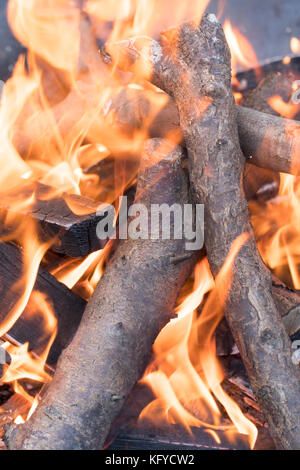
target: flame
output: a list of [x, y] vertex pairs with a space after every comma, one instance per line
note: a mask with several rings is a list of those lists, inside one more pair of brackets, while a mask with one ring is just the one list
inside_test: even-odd
[[[247, 239], [247, 235], [243, 234], [234, 243], [226, 261], [214, 284], [206, 258], [196, 266], [194, 288], [191, 294], [177, 307], [176, 311], [178, 318], [171, 321], [162, 331], [156, 340], [154, 347], [155, 358], [145, 375], [143, 382], [150, 386], [156, 397], [141, 413], [140, 419], [170, 423], [179, 422], [192, 432], [191, 427], [203, 427], [214, 431], [223, 430], [228, 434], [228, 438], [232, 439], [235, 432], [248, 435], [250, 447], [254, 447], [257, 435], [256, 427], [242, 413], [239, 407], [224, 391], [221, 385], [224, 375], [215, 354], [214, 332], [223, 315], [223, 309], [231, 280], [231, 267], [237, 253]], [[221, 413], [216, 399], [223, 405], [233, 424], [229, 426], [221, 423]], [[211, 291], [199, 317], [196, 311], [197, 307], [202, 303], [204, 295]]]
[[[229, 20], [225, 20], [223, 25], [224, 31], [231, 53], [232, 67], [233, 83], [238, 84], [236, 76], [239, 66], [249, 69], [249, 68], [258, 68], [258, 61], [254, 50], [250, 43], [247, 39], [238, 29], [233, 27]], [[260, 75], [260, 70], [256, 69], [256, 73], [259, 78]]]
[[72, 289], [87, 300], [89, 300], [101, 278], [104, 271], [104, 265], [112, 247], [112, 243], [108, 243], [104, 248], [88, 255], [83, 261], [79, 260], [66, 262], [66, 263], [51, 271], [55, 278], [64, 284], [69, 288]]
[[290, 41], [290, 45], [291, 51], [295, 54], [299, 54], [300, 52], [300, 40], [298, 38], [294, 37], [292, 37]]
[[292, 59], [288, 56], [285, 56], [282, 61], [283, 63], [283, 64], [287, 65], [290, 64], [291, 60]]
[[300, 215], [299, 211], [300, 205], [300, 190], [299, 179], [295, 176], [284, 174], [280, 174], [280, 181], [279, 194], [275, 199], [271, 200], [263, 207], [252, 202], [250, 207], [252, 214], [252, 219], [260, 252], [265, 262], [274, 272], [278, 277], [284, 280], [287, 284], [299, 289], [300, 285], [299, 267], [300, 255], [299, 249], [300, 235], [298, 220]]
[[293, 119], [298, 112], [300, 107], [292, 103], [286, 103], [279, 95], [275, 95], [268, 99], [268, 102], [273, 109], [281, 116], [289, 119]]
[[[29, 344], [17, 345], [5, 342], [11, 361], [1, 381], [13, 384], [14, 390], [25, 398], [32, 407], [26, 416], [17, 416], [15, 423], [22, 423], [31, 416], [39, 402], [39, 396], [31, 396], [18, 381], [25, 379], [47, 384], [52, 378], [46, 360], [56, 335], [56, 317], [47, 298], [34, 287], [39, 267], [53, 241], [40, 242], [37, 225], [20, 215], [33, 208], [40, 198], [47, 201], [61, 197], [75, 214], [83, 214], [86, 209], [77, 196], [88, 197], [98, 204], [115, 203], [118, 214], [118, 198], [135, 183], [141, 151], [155, 121], [164, 109], [169, 97], [146, 81], [148, 70], [136, 68], [132, 74], [118, 70], [121, 57], [113, 68], [100, 57], [98, 41], [103, 44], [129, 40], [133, 35], [144, 45], [146, 54], [150, 37], [158, 38], [162, 31], [191, 18], [201, 19], [210, 0], [177, 0], [161, 2], [157, 0], [119, 0], [117, 9], [114, 0], [88, 0], [84, 2], [73, 0], [8, 0], [8, 21], [15, 35], [28, 49], [27, 58], [20, 57], [10, 78], [4, 86], [0, 104], [0, 177], [2, 202], [9, 211], [4, 213], [3, 224], [9, 229], [2, 241], [13, 240], [22, 246], [23, 270], [13, 290], [19, 297], [0, 326], [0, 335], [9, 338], [9, 331], [25, 310], [39, 317], [43, 326], [42, 345], [38, 355], [31, 352]], [[214, 352], [213, 332], [221, 318], [222, 292], [227, 292], [230, 282], [230, 266], [225, 267], [214, 285], [207, 263], [203, 261], [196, 267], [194, 291], [176, 309], [178, 317], [165, 328], [155, 343], [156, 369], [145, 376], [144, 380], [155, 392], [158, 398], [143, 411], [142, 417], [156, 417], [162, 414], [173, 422], [179, 421], [187, 427], [202, 426], [219, 442], [217, 431], [221, 429], [231, 435], [237, 432], [248, 435], [253, 448], [257, 431], [221, 387], [223, 374]], [[102, 276], [107, 258], [113, 245], [111, 241], [105, 248], [79, 260], [65, 259], [50, 271], [61, 282], [88, 300]], [[227, 20], [223, 26], [232, 52], [234, 73], [239, 65], [251, 67], [258, 65], [255, 53], [246, 38]], [[176, 129], [167, 130], [166, 137], [176, 144], [182, 140], [182, 134]], [[223, 426], [217, 400], [223, 405], [233, 424]], [[212, 291], [198, 319], [196, 310], [206, 294]], [[235, 97], [238, 103], [242, 95], [236, 93]], [[293, 249], [287, 256], [294, 260]], [[40, 194], [41, 185], [48, 190]]]
[[166, 30], [173, 26], [196, 17], [199, 23], [210, 1], [211, 0], [200, 0], [193, 2], [186, 0], [172, 0], [172, 8], [170, 8], [170, 2], [160, 2], [156, 0], [119, 0], [118, 9], [117, 13], [114, 0], [87, 0], [85, 7], [85, 11], [99, 24], [108, 21], [114, 21], [114, 25], [109, 40], [112, 41], [119, 41], [130, 37], [143, 35], [147, 36], [158, 37], [162, 31]]
[[56, 68], [69, 71], [75, 68], [79, 53], [80, 39], [79, 25], [80, 17], [80, 12], [75, 1], [63, 0], [57, 0], [54, 2], [50, 0], [46, 0], [42, 2], [38, 0], [10, 0], [8, 7], [8, 17], [9, 23], [14, 33], [20, 42], [26, 46], [29, 50], [39, 55]]
[[[45, 370], [46, 362], [49, 352], [56, 336], [57, 328], [57, 320], [45, 295], [37, 291], [32, 294], [30, 301], [35, 315], [37, 315], [37, 311], [42, 317], [42, 322], [44, 325], [44, 341], [40, 341], [44, 343], [43, 349], [38, 356], [29, 351], [29, 344], [26, 343], [20, 346], [16, 346], [8, 342], [4, 343], [3, 348], [8, 352], [11, 361], [9, 365], [5, 367], [4, 373], [1, 379], [1, 383], [12, 383], [14, 392], [22, 396], [28, 401], [31, 406], [25, 419], [28, 420], [36, 408], [39, 401], [38, 394], [34, 397], [30, 395], [25, 391], [24, 387], [19, 384], [19, 380], [25, 379], [43, 383], [51, 382], [51, 375]], [[19, 416], [13, 421], [19, 425], [25, 421], [23, 417]]]

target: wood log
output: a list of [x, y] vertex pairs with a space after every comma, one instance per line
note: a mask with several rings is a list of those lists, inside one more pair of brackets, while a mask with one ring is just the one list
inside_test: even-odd
[[288, 334], [292, 339], [300, 339], [300, 294], [299, 290], [292, 289], [288, 287], [277, 278], [274, 276], [272, 276], [272, 294], [280, 314], [281, 314], [282, 320]]
[[[240, 104], [245, 107], [268, 114], [280, 116], [270, 105], [270, 99], [275, 95], [280, 96], [280, 98], [287, 102], [291, 97], [294, 83], [296, 79], [296, 74], [290, 71], [284, 73], [274, 72], [268, 75], [260, 82], [256, 88], [245, 94]], [[260, 201], [270, 199], [278, 194], [280, 179], [279, 173], [271, 170], [268, 170], [246, 163], [245, 170], [244, 185], [245, 193], [248, 199], [254, 198]]]
[[[267, 115], [266, 113], [247, 108], [243, 106], [236, 106], [238, 126], [241, 147], [248, 162], [259, 167], [278, 172], [282, 172], [296, 175], [300, 175], [300, 122], [295, 120], [282, 118], [275, 116]], [[102, 53], [106, 61], [113, 60], [115, 53], [120, 57], [120, 52], [127, 57], [124, 62], [118, 60], [118, 64], [120, 68], [128, 68], [129, 65], [133, 66], [142, 57], [147, 57], [139, 54], [139, 46], [144, 47], [144, 51], [153, 48], [155, 56], [156, 53], [155, 48], [156, 41], [148, 39], [149, 43], [145, 48], [145, 44], [139, 44], [140, 39], [131, 38], [130, 40], [120, 43], [108, 44]], [[163, 111], [165, 116], [168, 116], [169, 126], [163, 125], [163, 131], [176, 136], [176, 141], [180, 140], [179, 117], [174, 103], [170, 100]], [[151, 128], [151, 135], [154, 132], [162, 132], [158, 125], [158, 129], [154, 120]], [[155, 81], [155, 76], [152, 79], [160, 89], [160, 80]], [[124, 104], [119, 103], [121, 114]], [[119, 98], [117, 96], [113, 102], [118, 102]], [[266, 111], [266, 101], [263, 106]], [[249, 106], [253, 105], [249, 99]], [[161, 121], [158, 114], [158, 123]], [[132, 118], [130, 122], [133, 126]], [[117, 109], [115, 106], [115, 113]]]
[[[272, 296], [271, 275], [263, 263], [257, 250], [246, 200], [241, 185], [242, 174], [245, 161], [240, 149], [235, 107], [231, 89], [230, 53], [221, 27], [214, 15], [203, 16], [200, 27], [193, 23], [186, 23], [176, 30], [163, 33], [160, 44], [153, 40], [148, 48], [149, 55], [142, 54], [152, 74], [152, 82], [175, 98], [189, 156], [190, 176], [195, 202], [205, 203], [205, 244], [212, 273], [216, 276], [225, 262], [234, 241], [242, 234], [248, 234], [248, 238], [236, 256], [233, 265], [232, 281], [227, 300], [226, 317], [246, 367], [253, 391], [268, 422], [271, 434], [278, 448], [300, 449], [300, 393], [299, 370], [293, 363], [291, 346]], [[237, 114], [245, 119], [249, 112], [244, 109]], [[281, 118], [263, 115], [265, 120]], [[263, 124], [256, 118], [260, 130]]]
[[[149, 358], [153, 342], [160, 330], [171, 318], [178, 293], [193, 268], [196, 259], [195, 252], [188, 254], [185, 249], [185, 240], [164, 240], [160, 239], [134, 240], [130, 238], [121, 242], [116, 251], [89, 303], [75, 338], [60, 359], [54, 378], [39, 407], [28, 422], [7, 434], [8, 448], [16, 449], [100, 449], [106, 438], [112, 423], [121, 409], [127, 396], [143, 372]], [[187, 176], [181, 165], [183, 152], [172, 144], [158, 139], [149, 141], [143, 155], [139, 175], [136, 202], [144, 204], [149, 211], [151, 204], [184, 204], [189, 202], [189, 196]], [[179, 263], [173, 263], [174, 257], [185, 255]]]
[[[273, 275], [272, 277], [272, 293], [275, 303], [280, 314], [287, 333], [292, 340], [300, 340], [300, 291], [288, 287]], [[226, 356], [235, 353], [237, 349], [228, 324], [224, 317], [216, 329], [215, 338], [216, 336], [216, 351], [218, 356]]]
[[4, 425], [12, 421], [19, 415], [27, 414], [31, 407], [31, 403], [25, 399], [22, 395], [16, 393], [9, 398], [7, 402], [0, 406], [0, 434]]
[[[25, 186], [17, 193], [13, 192], [10, 194], [2, 197], [0, 205], [0, 223], [2, 236], [8, 233], [14, 229], [16, 222], [20, 223], [29, 216], [36, 221], [39, 231], [39, 236], [42, 242], [48, 241], [54, 239], [51, 249], [58, 253], [65, 254], [71, 257], [83, 257], [94, 251], [103, 248], [106, 242], [105, 240], [99, 240], [96, 234], [96, 229], [97, 225], [102, 218], [96, 214], [99, 204], [90, 199], [77, 195], [63, 195], [59, 197], [48, 198], [53, 189], [47, 186], [40, 184]], [[34, 194], [35, 202], [29, 207], [20, 209], [16, 204], [16, 200], [25, 199]], [[9, 215], [9, 222], [7, 223]]]
[[[48, 359], [48, 365], [55, 365], [62, 351], [69, 343], [72, 339], [78, 327], [85, 308], [86, 302], [67, 288], [41, 267], [40, 266], [34, 289], [45, 294], [53, 308], [53, 311], [57, 319], [57, 335], [49, 354]], [[22, 251], [16, 246], [9, 243], [0, 243], [0, 293], [1, 297], [0, 316], [0, 323], [5, 322], [5, 317], [19, 298], [21, 292], [16, 287], [23, 269]], [[6, 339], [15, 344], [22, 344], [29, 341], [29, 349], [38, 355], [45, 347], [45, 336], [43, 333], [45, 325], [42, 320], [41, 314], [32, 315], [32, 311], [29, 300], [28, 305], [21, 316], [7, 334]]]
[[288, 173], [294, 175], [300, 175], [300, 122], [265, 114], [258, 111], [240, 106], [241, 107], [237, 107], [239, 137], [242, 150], [248, 162], [257, 166], [279, 172]]
[[[285, 73], [275, 72], [269, 74], [260, 82], [256, 88], [248, 93], [246, 93], [240, 103], [242, 106], [275, 116], [288, 117], [299, 119], [298, 111], [300, 110], [300, 105], [292, 103], [291, 101], [294, 91], [294, 84], [298, 78], [298, 74], [292, 71], [286, 71]], [[283, 105], [280, 109], [274, 104], [274, 96], [276, 100], [279, 96]], [[284, 112], [288, 110], [287, 115]]]

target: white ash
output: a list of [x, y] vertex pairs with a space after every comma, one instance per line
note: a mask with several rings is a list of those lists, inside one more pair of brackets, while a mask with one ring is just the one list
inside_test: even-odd
[[207, 18], [208, 18], [208, 20], [212, 23], [218, 23], [218, 20], [216, 16], [214, 15], [216, 14], [209, 14]]
[[151, 46], [151, 59], [153, 64], [159, 63], [162, 58], [162, 49], [160, 45], [157, 41], [153, 40]]

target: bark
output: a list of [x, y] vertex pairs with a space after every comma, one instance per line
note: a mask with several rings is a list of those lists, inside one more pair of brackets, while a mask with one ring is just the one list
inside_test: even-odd
[[269, 169], [275, 171], [296, 175], [300, 175], [300, 122], [265, 114], [258, 111], [242, 107], [237, 107], [238, 122], [239, 124], [238, 128], [241, 147], [245, 156], [249, 162], [259, 167]]
[[[242, 106], [253, 109], [260, 112], [276, 116], [280, 115], [270, 106], [270, 99], [275, 95], [279, 96], [286, 102], [290, 100], [293, 84], [297, 77], [292, 72], [284, 73], [275, 72], [268, 75], [260, 82], [256, 88], [246, 95], [241, 102]], [[266, 200], [270, 199], [278, 194], [280, 179], [279, 173], [252, 165], [246, 162], [244, 184], [246, 196], [250, 195], [253, 199]], [[251, 197], [246, 198], [251, 200]]]
[[[271, 109], [266, 100], [266, 87], [270, 85], [268, 80], [264, 85], [261, 106], [258, 106], [258, 97], [244, 102], [250, 107], [236, 106], [240, 143], [247, 162], [264, 169], [296, 175], [300, 175], [300, 122], [266, 114]], [[144, 48], [145, 44], [139, 44], [139, 39], [132, 38], [130, 41], [108, 45], [105, 54], [106, 61], [114, 59], [114, 54], [122, 52], [127, 58], [124, 62], [117, 61], [120, 68], [127, 68], [134, 65], [138, 60], [145, 60], [145, 54], [139, 56], [139, 46]], [[168, 117], [169, 127], [164, 124], [163, 128], [159, 125], [161, 121], [159, 112], [156, 122], [155, 118], [148, 132], [152, 133], [167, 133], [168, 137], [173, 136], [177, 143], [183, 137], [179, 128], [179, 116], [172, 100], [169, 100], [162, 112], [164, 116]], [[148, 49], [152, 49], [152, 56], [156, 61], [160, 53], [160, 44], [153, 40], [149, 40]], [[116, 95], [114, 109], [116, 114], [121, 113], [126, 105]], [[155, 75], [151, 78], [155, 85], [165, 90], [159, 76]], [[136, 125], [135, 121], [129, 120], [131, 128]], [[262, 112], [250, 108], [254, 107], [266, 111]], [[109, 51], [112, 57], [107, 59]], [[286, 83], [281, 86], [287, 87]], [[172, 95], [172, 90], [168, 93]]]
[[[160, 330], [171, 318], [178, 293], [195, 264], [195, 252], [186, 252], [184, 240], [133, 240], [129, 238], [120, 243], [86, 310], [78, 331], [72, 343], [62, 355], [52, 382], [36, 412], [28, 422], [7, 434], [8, 446], [13, 449], [100, 449], [106, 438], [112, 423], [120, 411], [127, 396], [143, 372], [149, 358], [153, 342]], [[151, 204], [184, 204], [189, 202], [187, 175], [181, 166], [183, 151], [166, 141], [152, 140], [147, 144], [142, 160], [138, 181], [137, 200], [149, 209]], [[181, 255], [181, 262], [173, 263]]]
[[277, 278], [274, 276], [272, 276], [272, 291], [274, 299], [280, 314], [281, 314], [282, 320], [287, 332], [290, 337], [300, 336], [300, 294], [299, 290], [295, 290], [288, 287]]
[[[82, 298], [78, 296], [57, 280], [42, 267], [40, 267], [35, 284], [34, 289], [45, 294], [52, 307], [57, 320], [57, 335], [49, 354], [48, 359], [48, 365], [55, 365], [62, 351], [71, 341], [78, 327], [84, 311], [86, 303]], [[1, 297], [0, 316], [0, 324], [5, 321], [6, 316], [19, 299], [22, 292], [22, 287], [18, 287], [23, 265], [22, 251], [16, 246], [9, 243], [0, 243], [0, 278], [1, 282], [0, 293]], [[32, 314], [35, 307], [31, 305], [30, 299], [28, 304], [21, 316], [7, 334], [6, 339], [13, 343], [22, 344], [28, 341], [30, 350], [37, 354], [43, 351], [50, 338], [49, 334], [45, 339], [44, 328], [45, 326], [38, 311], [35, 315]]]
[[[275, 116], [288, 117], [284, 112], [288, 110], [291, 117], [298, 119], [297, 111], [299, 111], [299, 105], [294, 104], [291, 102], [294, 91], [293, 86], [298, 77], [292, 70], [284, 73], [276, 72], [267, 75], [258, 85], [255, 89], [249, 92], [241, 102], [242, 106], [256, 110], [267, 114], [271, 114]], [[272, 106], [272, 98], [279, 97], [289, 106], [282, 106], [280, 110], [278, 108], [274, 109], [274, 103]]]
[[[214, 15], [204, 16], [199, 28], [196, 24], [188, 23], [175, 30], [164, 33], [160, 44], [152, 40], [150, 57], [152, 68], [152, 79], [155, 84], [174, 97], [179, 111], [181, 127], [183, 131], [188, 152], [190, 176], [195, 202], [205, 204], [205, 243], [212, 274], [217, 275], [224, 263], [232, 245], [239, 235], [247, 233], [249, 237], [238, 253], [233, 264], [232, 280], [228, 295], [226, 317], [246, 367], [253, 391], [268, 422], [271, 434], [278, 448], [300, 449], [300, 394], [299, 369], [293, 364], [291, 346], [272, 296], [271, 274], [263, 263], [257, 250], [245, 196], [241, 186], [245, 160], [240, 149], [238, 131], [236, 123], [236, 110], [231, 90], [230, 53], [221, 27]], [[237, 116], [248, 116], [249, 112], [243, 109]], [[263, 119], [280, 119], [266, 116]], [[258, 112], [250, 110], [250, 114]]]
[[[280, 314], [287, 333], [292, 340], [296, 340], [300, 339], [300, 292], [296, 290], [289, 288], [278, 279], [272, 276], [272, 293], [275, 303]], [[232, 354], [236, 351], [236, 346], [226, 319], [224, 317], [216, 329], [215, 337], [216, 335], [216, 351], [218, 356], [226, 356]]]

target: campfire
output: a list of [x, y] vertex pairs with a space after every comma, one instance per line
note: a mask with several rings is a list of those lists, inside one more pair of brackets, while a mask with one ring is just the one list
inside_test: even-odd
[[25, 49], [3, 87], [0, 104], [0, 167], [1, 188], [0, 211], [0, 441], [5, 449], [210, 449], [300, 449], [300, 290], [299, 251], [300, 157], [300, 40], [292, 37], [290, 56], [261, 65], [249, 40], [227, 19], [222, 25], [215, 14], [205, 13], [210, 0], [187, 1], [123, 0], [117, 3], [112, 0], [8, 0], [7, 17], [12, 32]]

